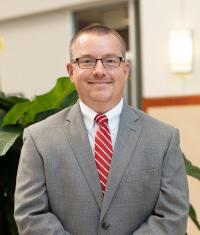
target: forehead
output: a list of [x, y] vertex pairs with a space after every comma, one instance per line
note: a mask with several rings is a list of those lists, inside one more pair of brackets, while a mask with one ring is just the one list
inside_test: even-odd
[[74, 45], [74, 51], [75, 57], [78, 57], [86, 55], [97, 56], [113, 55], [122, 56], [120, 44], [119, 40], [115, 35], [111, 34], [107, 34], [101, 35], [89, 33], [84, 33], [79, 36], [76, 41]]

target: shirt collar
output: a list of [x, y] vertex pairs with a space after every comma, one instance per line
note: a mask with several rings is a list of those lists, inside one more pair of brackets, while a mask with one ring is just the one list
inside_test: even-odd
[[[87, 106], [80, 100], [79, 99], [80, 108], [83, 115], [83, 117], [86, 127], [87, 131], [91, 130], [94, 124], [94, 119], [97, 114], [97, 112], [96, 112]], [[105, 113], [105, 114], [108, 118], [108, 125], [111, 130], [114, 130], [116, 123], [116, 119], [120, 120], [119, 119], [119, 117], [121, 113], [123, 106], [123, 97], [118, 104], [112, 109]], [[119, 124], [119, 121], [118, 122]]]
[[87, 131], [91, 130], [94, 124], [94, 119], [97, 114], [96, 112], [87, 106], [79, 99], [80, 108], [83, 115], [83, 117], [86, 127]]

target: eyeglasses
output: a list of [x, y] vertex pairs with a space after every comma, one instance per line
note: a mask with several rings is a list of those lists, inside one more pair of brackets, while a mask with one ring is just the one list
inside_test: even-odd
[[121, 61], [125, 61], [123, 57], [109, 57], [98, 59], [94, 58], [80, 57], [82, 58], [77, 58], [72, 61], [72, 63], [73, 63], [77, 62], [79, 67], [79, 68], [84, 69], [91, 69], [95, 67], [97, 63], [98, 60], [101, 60], [102, 63], [105, 68], [116, 68], [120, 66]]

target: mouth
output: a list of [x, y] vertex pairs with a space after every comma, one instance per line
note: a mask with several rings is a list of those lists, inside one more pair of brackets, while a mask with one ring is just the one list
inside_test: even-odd
[[107, 81], [100, 81], [96, 82], [88, 82], [89, 84], [98, 85], [104, 85], [111, 84], [111, 82]]
[[91, 87], [95, 89], [99, 89], [98, 90], [100, 89], [101, 91], [102, 89], [106, 89], [112, 85], [112, 83], [107, 81], [106, 82], [100, 81], [102, 82], [88, 82], [89, 87]]

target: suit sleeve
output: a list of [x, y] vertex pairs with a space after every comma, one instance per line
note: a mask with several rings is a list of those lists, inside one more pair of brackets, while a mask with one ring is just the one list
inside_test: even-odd
[[151, 215], [148, 219], [138, 230], [133, 233], [135, 235], [161, 235], [184, 235], [186, 231], [188, 215], [189, 211], [189, 193], [186, 172], [183, 158], [181, 150], [179, 146], [180, 139], [178, 130], [176, 128], [173, 133], [166, 153], [163, 158], [162, 171], [162, 177], [160, 191], [153, 215]]
[[24, 139], [24, 143], [21, 154], [18, 170], [17, 178], [16, 182], [15, 201], [15, 211], [14, 213], [15, 219], [18, 229], [20, 235], [36, 235], [40, 234], [63, 235], [71, 235], [66, 231], [65, 231], [61, 223], [55, 215], [50, 212], [46, 187], [45, 178], [45, 174], [43, 161], [36, 148], [30, 134], [29, 133], [28, 129], [25, 129], [23, 139]]

